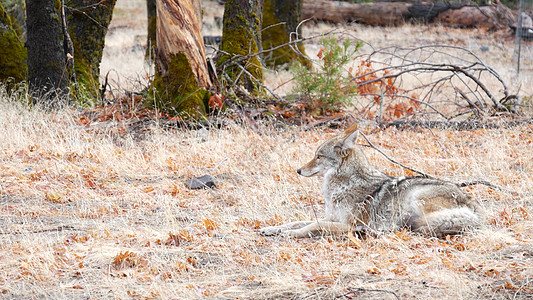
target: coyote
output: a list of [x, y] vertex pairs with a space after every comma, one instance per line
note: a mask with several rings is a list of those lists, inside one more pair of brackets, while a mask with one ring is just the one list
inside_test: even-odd
[[407, 177], [392, 177], [381, 172], [371, 165], [356, 142], [359, 132], [356, 126], [352, 126], [344, 134], [334, 137], [318, 147], [313, 159], [296, 172], [307, 177], [318, 175], [323, 176], [322, 190], [324, 199], [326, 218], [316, 221], [302, 221], [262, 228], [259, 234], [266, 235], [283, 235], [297, 237], [304, 237], [319, 233], [328, 233], [332, 234], [352, 231], [375, 234], [406, 228], [414, 232], [429, 236], [441, 237], [461, 233], [467, 229], [477, 227], [480, 223], [479, 205], [453, 183], [421, 176]]

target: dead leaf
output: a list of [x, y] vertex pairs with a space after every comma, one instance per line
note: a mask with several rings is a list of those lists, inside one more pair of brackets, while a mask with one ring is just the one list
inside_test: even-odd
[[200, 220], [202, 224], [206, 229], [210, 231], [215, 229], [218, 228], [218, 224], [214, 221], [212, 219], [206, 218]]
[[220, 96], [222, 95], [214, 93], [210, 98], [208, 102], [208, 104], [211, 110], [219, 110], [223, 108], [223, 96]]
[[55, 203], [64, 204], [70, 202], [70, 200], [64, 197], [64, 196], [61, 192], [55, 191], [48, 191], [50, 192], [46, 192], [45, 197], [46, 200]]
[[317, 56], [319, 59], [322, 59], [324, 55], [323, 52], [327, 50], [325, 48], [321, 48], [318, 53]]

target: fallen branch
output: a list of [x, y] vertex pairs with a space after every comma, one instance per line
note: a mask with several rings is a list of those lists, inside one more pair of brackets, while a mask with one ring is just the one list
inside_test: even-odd
[[37, 233], [54, 232], [58, 232], [68, 230], [75, 230], [73, 231], [82, 230], [69, 225], [60, 225], [59, 227], [39, 230], [33, 231], [14, 231], [4, 232], [0, 232], [0, 234], [5, 235], [16, 235], [20, 234]]
[[516, 196], [533, 196], [533, 193], [529, 192], [518, 192], [504, 188], [500, 186], [491, 183], [487, 181], [481, 180], [473, 180], [475, 181], [466, 182], [458, 184], [458, 186], [462, 187], [466, 187], [474, 185], [479, 185], [477, 184], [485, 185], [493, 189]]
[[[400, 300], [400, 298], [395, 292], [387, 290], [381, 289], [369, 289], [361, 288], [347, 287], [346, 289], [348, 292], [335, 298], [350, 298], [354, 297], [358, 298], [361, 297], [360, 294], [365, 293], [384, 293], [389, 294], [393, 296], [397, 299]], [[383, 299], [383, 297], [376, 297], [374, 298], [379, 298]]]
[[[71, 70], [71, 75], [73, 83], [74, 81], [73, 87], [76, 89], [78, 86], [75, 69], [75, 55], [73, 43], [69, 33], [66, 15], [65, 14], [65, 1], [63, 0], [61, 2], [61, 21], [63, 29], [64, 39], [67, 52], [66, 55], [68, 56], [67, 65], [69, 61], [70, 62]], [[71, 57], [68, 57], [69, 53]]]
[[401, 120], [383, 123], [384, 128], [390, 127], [394, 127], [399, 129], [403, 129], [419, 127], [438, 129], [468, 130], [487, 129], [493, 129], [510, 128], [527, 124], [532, 125], [533, 123], [533, 118], [528, 119], [510, 120], [497, 120], [493, 122], [490, 122], [478, 120], [450, 121], [419, 121]]
[[366, 140], [370, 147], [374, 149], [384, 156], [385, 158], [391, 162], [400, 166], [415, 173], [417, 173], [427, 178], [435, 178], [422, 172], [414, 169], [410, 167], [404, 165], [391, 158], [387, 155], [381, 150], [372, 144], [365, 134], [361, 132], [359, 132], [364, 138]]
[[339, 116], [335, 116], [327, 117], [321, 120], [311, 123], [307, 125], [302, 129], [305, 131], [307, 131], [315, 127], [321, 126], [328, 123], [337, 121], [352, 120], [354, 119], [351, 115], [346, 114]]
[[313, 0], [315, 1], [304, 1], [302, 9], [303, 18], [312, 16], [319, 20], [338, 23], [356, 22], [376, 26], [394, 26], [403, 24], [407, 22], [424, 23], [432, 22], [463, 27], [484, 27], [492, 30], [506, 28], [514, 21], [514, 16], [509, 8], [498, 2], [489, 5], [479, 6], [473, 3], [415, 1], [379, 1], [368, 3], [351, 3], [347, 1]]
[[[366, 105], [359, 110], [363, 112], [373, 110], [377, 115], [378, 105], [380, 117], [383, 107], [394, 109], [402, 98], [412, 102], [404, 107], [414, 107], [412, 111], [393, 114], [407, 116], [425, 114], [435, 114], [448, 121], [458, 116], [475, 111], [479, 117], [481, 111], [485, 115], [490, 115], [502, 111], [512, 113], [517, 112], [504, 102], [508, 99], [520, 97], [509, 94], [507, 85], [500, 75], [493, 69], [485, 64], [480, 58], [471, 51], [462, 47], [443, 45], [431, 45], [409, 48], [393, 46], [375, 50], [370, 55], [362, 55], [358, 57], [362, 62], [358, 72], [352, 78], [351, 83], [361, 91], [361, 95], [374, 97], [375, 101], [359, 102], [359, 106]], [[500, 85], [493, 88], [487, 86]], [[424, 106], [419, 108], [419, 104]]]

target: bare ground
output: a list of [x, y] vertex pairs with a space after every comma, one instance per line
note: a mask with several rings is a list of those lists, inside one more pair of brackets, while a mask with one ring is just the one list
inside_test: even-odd
[[[478, 185], [465, 190], [481, 202], [486, 212], [485, 227], [467, 235], [440, 240], [430, 239], [404, 232], [364, 240], [352, 239], [346, 236], [305, 239], [265, 238], [256, 233], [262, 226], [321, 217], [320, 180], [300, 177], [294, 171], [310, 158], [319, 144], [339, 131], [333, 130], [304, 131], [299, 127], [261, 125], [259, 133], [230, 122], [222, 129], [207, 128], [196, 130], [162, 129], [156, 125], [141, 137], [122, 131], [119, 122], [88, 122], [75, 111], [62, 111], [51, 114], [23, 108], [15, 102], [19, 96], [1, 93], [0, 108], [0, 292], [1, 297], [14, 299], [37, 298], [65, 299], [70, 298], [209, 298], [224, 299], [245, 298], [264, 299], [268, 298], [453, 299], [529, 299], [533, 293], [533, 197], [503, 193]], [[469, 131], [426, 130], [400, 131], [393, 129], [361, 128], [373, 143], [398, 161], [444, 179], [459, 182], [482, 179], [518, 192], [533, 191], [533, 125]], [[454, 30], [446, 31], [451, 41], [474, 48], [487, 44], [493, 53], [478, 52], [527, 96], [531, 97], [528, 73], [513, 79], [511, 42], [503, 36], [481, 34], [479, 30]], [[376, 43], [444, 42], [441, 29], [409, 26], [394, 28], [371, 28], [355, 25], [355, 33]], [[148, 71], [130, 55], [139, 55], [135, 50], [107, 56], [132, 65], [120, 73], [122, 78], [144, 78]], [[214, 175], [218, 188], [207, 190], [189, 190], [183, 185], [186, 179], [206, 174]], [[375, 151], [364, 148], [372, 163], [390, 175], [407, 175], [406, 171], [386, 160]], [[110, 42], [128, 38], [139, 25], [136, 21], [124, 27], [126, 37], [120, 37], [118, 24]], [[123, 2], [117, 9], [124, 9], [124, 20], [131, 21], [130, 10], [140, 10], [139, 6], [130, 7]], [[307, 28], [310, 33], [326, 29], [325, 24]], [[282, 75], [269, 77], [272, 87]], [[117, 78], [117, 85], [128, 86], [127, 82]], [[115, 68], [106, 63], [101, 70]]]

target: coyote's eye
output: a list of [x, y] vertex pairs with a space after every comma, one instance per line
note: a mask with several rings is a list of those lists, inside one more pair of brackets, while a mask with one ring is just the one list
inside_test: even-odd
[[321, 159], [322, 156], [319, 154], [317, 154], [316, 157], [317, 160]]

